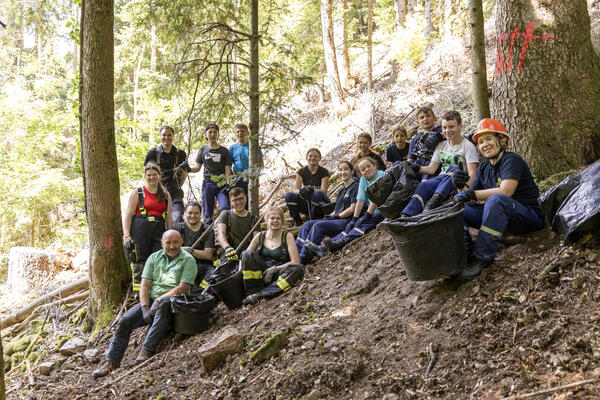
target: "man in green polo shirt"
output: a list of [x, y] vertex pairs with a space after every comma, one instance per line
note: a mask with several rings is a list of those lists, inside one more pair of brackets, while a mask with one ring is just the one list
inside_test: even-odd
[[146, 325], [151, 325], [141, 350], [135, 362], [141, 363], [153, 356], [160, 341], [163, 337], [173, 319], [170, 309], [170, 296], [187, 293], [194, 283], [197, 272], [197, 268], [194, 257], [185, 251], [181, 251], [182, 241], [181, 235], [176, 230], [168, 230], [163, 234], [161, 242], [163, 249], [151, 254], [147, 260], [143, 272], [140, 293], [140, 302], [125, 313], [119, 322], [108, 349], [106, 356], [106, 362], [91, 374], [95, 378], [106, 376], [113, 370], [119, 367], [133, 330]]

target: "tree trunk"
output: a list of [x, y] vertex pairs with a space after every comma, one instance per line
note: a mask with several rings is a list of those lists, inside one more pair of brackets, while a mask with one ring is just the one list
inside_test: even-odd
[[395, 18], [395, 31], [399, 30], [404, 23], [406, 18], [407, 6], [407, 0], [394, 0]]
[[471, 61], [472, 77], [472, 92], [475, 108], [475, 113], [477, 121], [490, 116], [489, 102], [487, 80], [487, 73], [485, 49], [484, 26], [484, 20], [482, 6], [482, 0], [469, 0], [470, 26]]
[[345, 70], [346, 79], [352, 77], [350, 66], [349, 54], [348, 35], [348, 29], [349, 11], [348, 0], [342, 0], [343, 16], [343, 47], [342, 45], [343, 53], [343, 61], [342, 65], [344, 66]]
[[342, 0], [342, 7], [334, 7], [333, 17], [334, 23], [333, 30], [334, 28], [334, 42], [336, 45], [336, 59], [338, 63], [338, 70], [340, 78], [340, 83], [343, 89], [346, 85], [346, 82], [349, 77], [347, 73], [349, 69], [348, 65], [346, 64], [348, 60], [344, 52], [348, 50], [345, 42], [347, 38], [346, 25], [346, 9], [343, 3], [347, 3], [347, 0]]
[[133, 104], [133, 137], [137, 139], [137, 124], [138, 102], [138, 92], [139, 76], [141, 69], [145, 47], [145, 42], [144, 42], [140, 51], [140, 55], [139, 56], [137, 65], [134, 76]]
[[592, 46], [590, 34], [590, 21], [585, 0], [555, 0], [551, 2], [539, 2], [534, 9], [529, 0], [503, 0], [498, 2], [496, 15], [497, 49], [495, 80], [493, 87], [493, 106], [492, 115], [503, 123], [512, 136], [511, 142], [517, 152], [524, 156], [530, 164], [537, 179], [543, 179], [551, 174], [595, 161], [600, 154], [600, 62]]
[[368, 0], [368, 18], [367, 22], [368, 28], [367, 51], [368, 55], [367, 68], [368, 73], [367, 80], [367, 85], [370, 96], [372, 93], [372, 84], [373, 74], [372, 69], [373, 65], [372, 54], [372, 42], [373, 20], [373, 0]]
[[250, 12], [251, 16], [250, 62], [249, 75], [249, 87], [250, 91], [249, 100], [250, 105], [249, 114], [249, 127], [250, 131], [249, 150], [249, 209], [253, 214], [258, 215], [259, 211], [259, 126], [259, 56], [258, 5], [258, 0], [251, 0], [251, 8]]
[[321, 17], [324, 53], [326, 64], [328, 86], [332, 99], [332, 103], [338, 104], [344, 100], [342, 88], [338, 71], [333, 32], [333, 25], [331, 0], [320, 0], [321, 10]]
[[5, 368], [4, 367], [3, 350], [2, 339], [0, 334], [0, 400], [5, 400], [5, 385], [4, 372]]
[[430, 35], [433, 30], [432, 20], [431, 9], [431, 0], [425, 0], [425, 12], [426, 24], [424, 34], [425, 38], [429, 39]]
[[443, 35], [446, 39], [452, 36], [452, 26], [451, 22], [452, 10], [452, 0], [444, 0], [444, 30]]
[[114, 38], [113, 34], [114, 10], [113, 0], [82, 0], [81, 79], [80, 87], [81, 109], [81, 147], [84, 170], [84, 190], [86, 201], [86, 212], [89, 234], [90, 317], [95, 321], [99, 314], [111, 313], [114, 307], [120, 300], [122, 291], [130, 279], [130, 272], [122, 248], [122, 231], [119, 192], [119, 181], [115, 143], [114, 116]]

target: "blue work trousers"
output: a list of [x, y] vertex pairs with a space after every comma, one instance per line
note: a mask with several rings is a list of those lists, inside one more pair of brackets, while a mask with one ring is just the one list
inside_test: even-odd
[[453, 172], [459, 168], [456, 166], [452, 166], [447, 172], [430, 178], [419, 183], [414, 192], [411, 198], [405, 207], [402, 212], [411, 216], [417, 215], [422, 212], [426, 204], [434, 194], [439, 194], [445, 200], [457, 192], [452, 180]]
[[[130, 337], [133, 330], [149, 324], [144, 323], [141, 305], [138, 303], [130, 309], [121, 317], [107, 351], [106, 356], [107, 361], [119, 364], [122, 359], [129, 342]], [[151, 353], [155, 353], [159, 343], [167, 331], [173, 320], [173, 316], [170, 306], [170, 296], [160, 300], [161, 303], [156, 312], [151, 326], [146, 337], [142, 347]]]
[[355, 226], [351, 231], [347, 233], [343, 231], [331, 239], [334, 241], [342, 240], [344, 238], [350, 238], [349, 240], [351, 241], [365, 234], [376, 227], [378, 224], [384, 220], [384, 216], [380, 213], [376, 213], [369, 219], [365, 222], [358, 222]]
[[183, 198], [184, 194], [182, 188], [177, 191], [172, 193], [170, 191], [171, 197], [171, 208], [173, 225], [183, 221], [184, 207]]
[[[467, 251], [473, 250], [473, 256], [483, 261], [494, 261], [497, 247], [504, 232], [509, 232], [520, 234], [542, 229], [544, 225], [544, 220], [533, 208], [525, 206], [508, 196], [500, 194], [495, 194], [486, 199], [485, 204], [477, 204], [473, 206], [466, 205], [464, 213], [465, 227], [465, 244]], [[473, 244], [468, 227], [480, 229], [476, 242]]]
[[291, 192], [286, 193], [285, 200], [289, 211], [290, 217], [295, 218], [299, 217], [300, 212], [301, 213], [309, 215], [310, 219], [318, 219], [324, 217], [319, 207], [313, 204], [321, 202], [329, 204], [330, 200], [325, 193], [319, 190], [315, 190], [312, 196], [312, 200], [310, 203], [310, 214], [309, 211], [309, 202], [297, 193]]
[[215, 196], [218, 202], [221, 213], [222, 212], [230, 208], [229, 199], [228, 195], [225, 192], [225, 186], [220, 187], [214, 182], [206, 180], [203, 183], [202, 194], [203, 222], [209, 226], [212, 222], [214, 214], [215, 202]]
[[303, 246], [307, 243], [311, 243], [315, 245], [320, 245], [325, 235], [326, 236], [332, 237], [343, 231], [350, 219], [325, 219], [308, 221], [303, 224], [296, 241], [297, 246], [301, 257], [305, 257], [309, 254]]

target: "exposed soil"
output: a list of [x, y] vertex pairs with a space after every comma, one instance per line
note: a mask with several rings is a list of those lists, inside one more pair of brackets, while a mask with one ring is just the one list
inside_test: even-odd
[[[407, 279], [390, 237], [377, 231], [308, 267], [306, 277], [298, 287], [277, 298], [229, 312], [222, 304], [215, 310], [211, 328], [207, 332], [175, 342], [172, 334], [163, 340], [160, 354], [154, 361], [121, 380], [97, 392], [92, 391], [130, 369], [146, 330], [141, 328], [134, 336], [121, 368], [108, 377], [95, 381], [89, 375], [99, 364], [89, 362], [82, 356], [72, 356], [48, 377], [35, 375], [36, 385], [28, 390], [26, 375], [14, 377], [8, 398], [49, 399], [97, 398], [148, 399], [163, 395], [170, 399], [293, 399], [381, 399], [388, 393], [388, 399], [485, 399], [525, 393], [599, 376], [598, 351], [600, 313], [598, 309], [600, 269], [597, 236], [585, 245], [595, 248], [564, 247], [549, 230], [523, 237], [507, 237], [495, 263], [474, 281], [463, 284], [442, 281], [412, 282]], [[245, 349], [209, 373], [203, 373], [195, 351], [227, 324], [235, 326], [245, 336]], [[280, 330], [288, 337], [287, 344], [277, 355], [259, 365], [249, 361], [250, 355], [269, 337]], [[600, 398], [600, 384], [595, 383], [542, 396], [555, 399]], [[90, 343], [90, 347], [106, 350], [108, 336], [100, 343]], [[555, 268], [544, 277], [536, 279], [553, 261]], [[436, 361], [430, 366], [430, 348], [434, 349]]]

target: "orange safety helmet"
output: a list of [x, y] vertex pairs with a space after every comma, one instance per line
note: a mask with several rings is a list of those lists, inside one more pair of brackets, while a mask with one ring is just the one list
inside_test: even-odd
[[477, 126], [476, 131], [472, 138], [475, 143], [478, 143], [478, 138], [481, 134], [488, 133], [495, 133], [504, 136], [509, 141], [510, 137], [502, 123], [497, 120], [490, 118], [484, 118], [479, 122]]

